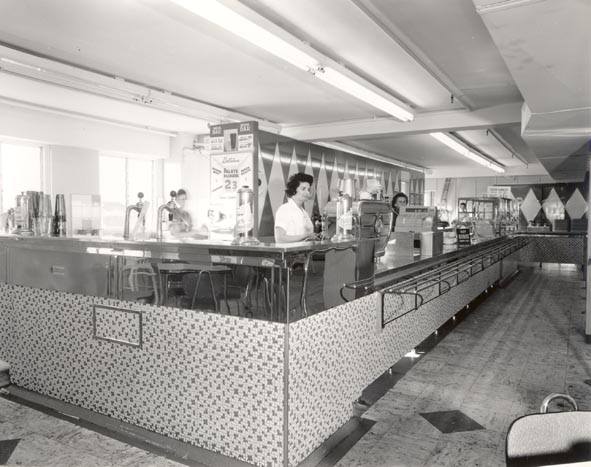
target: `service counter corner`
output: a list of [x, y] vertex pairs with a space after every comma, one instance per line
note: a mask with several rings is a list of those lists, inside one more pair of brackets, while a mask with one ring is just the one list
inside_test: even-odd
[[[504, 237], [427, 258], [414, 257], [403, 264], [377, 267], [374, 286], [356, 299], [313, 313], [301, 315], [297, 320], [264, 320], [197, 309], [180, 308], [122, 300], [112, 293], [113, 255], [120, 257], [126, 249], [154, 258], [228, 258], [237, 253], [235, 247], [203, 242], [183, 245], [118, 243], [77, 240], [0, 238], [0, 323], [0, 359], [9, 362], [12, 384], [255, 465], [298, 465], [353, 416], [353, 404], [367, 386], [487, 288], [515, 273], [522, 254], [535, 261], [536, 249], [527, 235]], [[66, 291], [54, 286], [58, 282], [46, 281], [44, 288], [26, 281], [19, 275], [38, 247], [54, 253], [71, 249], [80, 254], [94, 252], [94, 271], [106, 271], [104, 282], [96, 281], [88, 291]], [[268, 261], [285, 262], [289, 255], [315, 251], [328, 245], [268, 245], [260, 247]], [[254, 264], [260, 263], [256, 247], [243, 248], [240, 253]], [[55, 262], [40, 274], [54, 275], [69, 274]]]

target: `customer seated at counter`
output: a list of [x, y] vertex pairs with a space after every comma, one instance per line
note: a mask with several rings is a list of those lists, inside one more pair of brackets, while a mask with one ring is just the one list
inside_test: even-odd
[[171, 219], [169, 223], [170, 234], [177, 238], [193, 238], [202, 239], [208, 237], [207, 229], [203, 226], [196, 231], [193, 226], [192, 216], [186, 208], [188, 197], [187, 191], [182, 188], [177, 191], [176, 203], [177, 207], [171, 214]]
[[285, 192], [288, 198], [287, 202], [280, 206], [275, 215], [275, 228], [274, 226], [275, 240], [278, 243], [293, 242], [316, 239], [314, 232], [313, 224], [310, 217], [304, 208], [304, 203], [312, 198], [311, 189], [313, 178], [312, 176], [304, 173], [296, 173], [290, 177], [286, 185]]
[[177, 192], [176, 200], [177, 208], [172, 211], [169, 226], [171, 234], [175, 235], [192, 231], [192, 219], [190, 213], [186, 210], [187, 196], [186, 190], [181, 188]]
[[408, 206], [408, 198], [406, 194], [400, 192], [393, 196], [392, 203], [392, 207], [394, 211], [393, 218], [392, 227], [392, 231], [394, 231], [395, 226], [397, 218], [400, 213], [400, 208]]

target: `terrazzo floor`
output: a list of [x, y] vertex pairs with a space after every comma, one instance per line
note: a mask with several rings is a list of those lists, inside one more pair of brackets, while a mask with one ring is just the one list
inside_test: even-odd
[[[510, 423], [520, 416], [538, 411], [544, 397], [555, 392], [570, 394], [577, 400], [580, 410], [591, 410], [591, 384], [591, 355], [591, 346], [584, 342], [585, 285], [581, 271], [570, 265], [546, 265], [542, 268], [525, 268], [505, 289], [498, 289], [415, 365], [380, 399], [365, 412], [362, 417], [377, 421], [367, 433], [336, 465], [343, 467], [365, 466], [505, 466], [505, 439]], [[484, 428], [444, 433], [426, 420], [422, 413], [458, 410]]]
[[12, 401], [0, 397], [0, 465], [43, 466], [77, 467], [142, 466], [164, 467], [184, 465], [151, 453], [67, 421]]

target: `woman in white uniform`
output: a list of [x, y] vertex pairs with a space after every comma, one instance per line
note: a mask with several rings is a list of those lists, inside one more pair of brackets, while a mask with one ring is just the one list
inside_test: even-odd
[[313, 178], [312, 176], [304, 173], [296, 173], [290, 177], [287, 183], [285, 191], [288, 197], [287, 202], [280, 206], [275, 215], [275, 239], [277, 243], [290, 242], [295, 242], [310, 239], [315, 239], [313, 224], [310, 217], [304, 209], [304, 203], [312, 198], [311, 189]]

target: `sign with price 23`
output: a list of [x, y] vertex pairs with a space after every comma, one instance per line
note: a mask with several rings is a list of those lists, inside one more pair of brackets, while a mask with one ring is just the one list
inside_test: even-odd
[[220, 154], [211, 156], [211, 191], [212, 195], [220, 194], [235, 193], [237, 189], [243, 186], [253, 187], [253, 157], [251, 152], [244, 153]]

